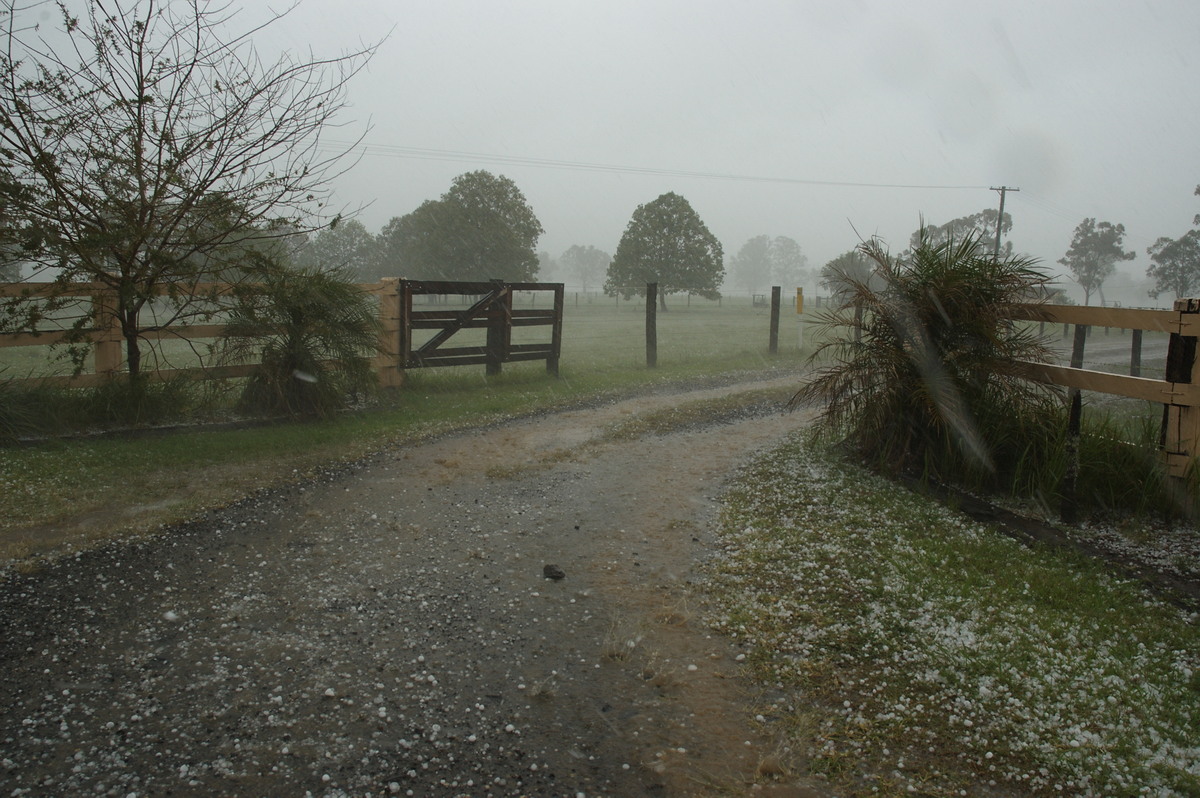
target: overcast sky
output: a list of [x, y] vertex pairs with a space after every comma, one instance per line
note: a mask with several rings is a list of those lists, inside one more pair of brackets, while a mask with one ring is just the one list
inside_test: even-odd
[[718, 2], [646, 0], [499, 2], [360, 0], [305, 0], [264, 45], [307, 47], [326, 55], [389, 34], [368, 70], [351, 84], [344, 141], [369, 122], [365, 156], [337, 185], [337, 199], [349, 205], [370, 203], [359, 217], [371, 231], [445, 192], [456, 175], [479, 168], [508, 176], [522, 189], [546, 230], [538, 248], [556, 255], [575, 243], [614, 251], [634, 208], [672, 190], [685, 196], [731, 255], [756, 234], [791, 236], [817, 267], [875, 234], [900, 251], [921, 219], [937, 224], [999, 205], [995, 185], [1021, 188], [1007, 196], [1015, 246], [1056, 271], [1077, 223], [1088, 216], [1126, 225], [1126, 247], [1139, 253], [1106, 293], [1127, 303], [1146, 304], [1146, 248], [1160, 236], [1182, 236], [1200, 207], [1193, 190], [1200, 181], [1200, 4], [1194, 0], [1013, 0], [995, 4], [947, 0], [815, 0]]

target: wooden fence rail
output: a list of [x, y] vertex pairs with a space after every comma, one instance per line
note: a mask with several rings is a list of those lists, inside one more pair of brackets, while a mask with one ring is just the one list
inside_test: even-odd
[[[1094, 391], [1160, 403], [1164, 407], [1161, 443], [1168, 474], [1180, 478], [1186, 476], [1200, 454], [1200, 385], [1192, 384], [1197, 342], [1200, 337], [1200, 299], [1183, 299], [1175, 302], [1174, 310], [1149, 310], [1071, 306], [1040, 304], [1023, 306], [1012, 318], [1022, 320], [1075, 325], [1077, 330], [1071, 366], [1024, 363], [1028, 378], [1041, 382], [1063, 386], [1075, 391]], [[1166, 371], [1162, 380], [1095, 371], [1081, 368], [1088, 327], [1108, 327], [1165, 332], [1170, 335]], [[1131, 360], [1134, 370], [1140, 370], [1140, 335], [1134, 335]]]
[[[448, 316], [452, 326], [462, 314], [456, 311], [413, 311], [413, 295], [487, 293], [497, 288], [497, 283], [461, 283], [408, 281], [387, 277], [376, 283], [359, 285], [378, 300], [380, 325], [379, 352], [372, 361], [381, 386], [392, 387], [402, 385], [405, 368], [487, 362], [490, 374], [496, 372], [499, 363], [515, 360], [546, 359], [548, 369], [557, 374], [562, 332], [563, 292], [562, 284], [502, 284], [508, 300], [498, 309], [489, 306], [487, 319], [470, 319], [458, 327], [490, 326], [488, 346], [457, 350], [460, 357], [426, 357], [412, 351], [412, 329], [443, 327]], [[78, 374], [14, 378], [18, 381], [73, 388], [94, 387], [123, 372], [123, 338], [110, 310], [116, 298], [110, 286], [85, 282], [68, 288], [49, 283], [0, 284], [0, 299], [14, 297], [74, 297], [95, 312], [96, 325], [83, 331], [85, 343], [92, 348], [92, 371]], [[241, 377], [252, 373], [257, 364], [144, 369], [149, 380], [165, 380], [177, 377], [216, 378]], [[143, 331], [140, 338], [151, 341], [173, 340], [194, 341], [217, 339], [225, 331], [225, 324], [175, 324], [160, 329]], [[71, 333], [65, 329], [50, 329], [36, 333], [0, 333], [0, 348], [45, 346], [65, 342]], [[512, 308], [513, 291], [550, 291], [555, 298], [551, 309], [534, 311]], [[544, 324], [552, 327], [550, 343], [511, 345], [511, 327]], [[195, 297], [228, 297], [233, 287], [221, 284], [200, 284], [193, 288]], [[452, 354], [455, 350], [441, 350], [438, 355]]]

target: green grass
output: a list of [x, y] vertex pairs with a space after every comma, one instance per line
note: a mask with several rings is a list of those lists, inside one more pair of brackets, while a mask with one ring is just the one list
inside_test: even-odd
[[[0, 448], [0, 490], [5, 496], [5, 512], [0, 518], [0, 557], [22, 556], [38, 550], [38, 536], [22, 534], [21, 529], [53, 527], [68, 518], [97, 514], [106, 517], [90, 525], [98, 537], [114, 526], [135, 530], [185, 518], [201, 508], [225, 504], [259, 488], [275, 484], [400, 443], [448, 431], [576, 403], [725, 374], [797, 374], [803, 357], [794, 344], [776, 356], [767, 355], [768, 319], [765, 311], [729, 301], [721, 304], [694, 301], [660, 316], [658, 369], [645, 368], [644, 308], [635, 312], [632, 304], [567, 307], [560, 378], [549, 377], [541, 362], [507, 364], [499, 377], [485, 377], [483, 366], [410, 371], [405, 387], [381, 396], [376, 404], [323, 422], [287, 423], [231, 429], [213, 428], [97, 439], [61, 439], [28, 446]], [[121, 507], [162, 507], [131, 518]]]
[[832, 779], [847, 794], [959, 795], [994, 783], [999, 793], [1097, 795], [1196, 795], [1200, 790], [1200, 636], [1194, 617], [1152, 599], [1137, 586], [1116, 580], [1091, 560], [1044, 550], [1029, 550], [992, 530], [822, 452], [795, 441], [758, 460], [740, 476], [724, 501], [720, 558], [709, 565], [714, 627], [742, 642], [752, 672], [764, 691], [762, 723], [786, 735], [793, 755]]

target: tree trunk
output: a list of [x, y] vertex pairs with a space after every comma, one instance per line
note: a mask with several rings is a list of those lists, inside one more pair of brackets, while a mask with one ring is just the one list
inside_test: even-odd
[[665, 299], [666, 297], [666, 292], [660, 288], [658, 293], [659, 299], [659, 306], [660, 312], [667, 312], [668, 310]]
[[118, 311], [118, 318], [125, 343], [127, 368], [130, 382], [134, 382], [139, 378], [141, 371], [141, 358], [139, 330], [140, 303], [133, 306], [123, 308]]
[[141, 358], [139, 337], [135, 325], [133, 328], [124, 330], [123, 333], [126, 343], [126, 356], [129, 378], [131, 382], [135, 381], [140, 375], [140, 364]]

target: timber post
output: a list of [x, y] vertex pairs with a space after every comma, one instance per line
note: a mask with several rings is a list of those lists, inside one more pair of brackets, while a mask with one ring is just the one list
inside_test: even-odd
[[92, 286], [95, 292], [92, 296], [93, 316], [93, 325], [96, 335], [93, 343], [94, 361], [94, 373], [99, 374], [113, 374], [121, 369], [122, 357], [120, 332], [117, 325], [116, 303], [117, 299], [115, 292], [111, 288], [94, 282]]
[[[1173, 477], [1186, 479], [1200, 453], [1200, 408], [1183, 399], [1177, 404], [1173, 402], [1164, 406], [1162, 441], [1168, 473]], [[1175, 302], [1174, 309], [1179, 315], [1178, 330], [1171, 333], [1168, 348], [1165, 381], [1172, 384], [1172, 396], [1180, 397], [1190, 391], [1182, 386], [1192, 385], [1197, 351], [1197, 336], [1200, 332], [1200, 299], [1180, 299]]]
[[1141, 377], [1141, 366], [1143, 343], [1143, 330], [1139, 329], [1133, 329], [1132, 333], [1130, 363], [1130, 376]]
[[769, 354], [778, 354], [780, 314], [781, 304], [781, 286], [773, 286], [771, 290], [770, 313]]
[[[554, 289], [553, 309], [554, 315], [552, 324], [551, 341], [551, 352], [546, 361], [546, 371], [555, 377], [559, 377], [559, 363], [560, 359], [563, 333], [563, 321], [565, 298], [565, 292], [563, 284], [557, 284]], [[576, 305], [578, 302], [578, 294], [576, 294]]]
[[657, 368], [657, 338], [656, 321], [658, 290], [658, 283], [647, 283], [646, 292], [646, 360], [648, 368]]
[[375, 360], [379, 387], [385, 388], [397, 388], [402, 386], [404, 381], [404, 349], [402, 332], [401, 295], [399, 278], [385, 277], [371, 290], [379, 299], [379, 353]]
[[488, 320], [486, 336], [486, 357], [485, 372], [487, 376], [499, 375], [502, 371], [502, 365], [508, 357], [511, 341], [513, 291], [506, 286], [503, 280], [496, 279], [491, 281], [494, 285], [497, 298], [488, 312]]
[[[1082, 402], [1080, 389], [1076, 386], [1069, 389], [1069, 407], [1067, 425], [1065, 474], [1063, 480], [1063, 493], [1060, 514], [1063, 523], [1073, 524], [1078, 516], [1078, 475], [1080, 463], [1080, 446]], [[1071, 359], [1071, 369], [1082, 369], [1085, 345], [1090, 326], [1076, 324]]]

